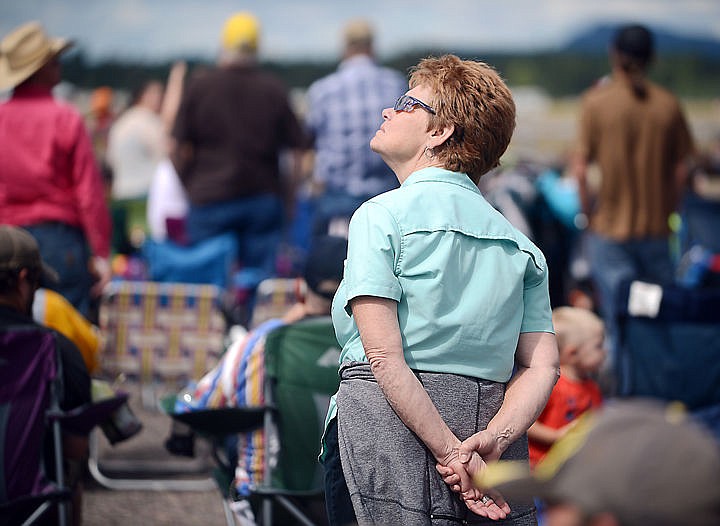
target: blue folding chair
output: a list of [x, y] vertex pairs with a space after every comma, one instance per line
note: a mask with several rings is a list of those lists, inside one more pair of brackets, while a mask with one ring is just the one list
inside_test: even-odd
[[720, 436], [720, 289], [695, 289], [634, 281], [623, 285], [619, 313], [619, 395], [626, 397], [650, 397], [668, 401], [680, 401]]

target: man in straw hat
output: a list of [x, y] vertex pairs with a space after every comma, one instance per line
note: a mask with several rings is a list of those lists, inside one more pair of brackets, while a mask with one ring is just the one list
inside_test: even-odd
[[287, 148], [293, 152], [291, 181], [299, 176], [301, 150], [305, 147], [305, 137], [291, 106], [287, 90], [278, 78], [261, 69], [257, 61], [260, 27], [256, 18], [250, 13], [242, 12], [233, 15], [225, 22], [221, 37], [222, 46], [218, 67], [192, 75], [183, 94], [173, 132], [177, 147], [173, 159], [190, 202], [186, 225], [189, 242], [194, 243], [230, 231], [238, 237], [242, 266], [256, 268], [268, 275], [274, 274], [276, 249], [280, 240], [283, 218], [283, 197], [294, 191], [281, 176], [279, 158], [280, 152]]
[[636, 399], [612, 402], [603, 409], [582, 418], [574, 429], [554, 445], [532, 474], [527, 473], [527, 468], [503, 461], [490, 465], [475, 481], [487, 488], [493, 488], [506, 498], [528, 501], [539, 497], [545, 504], [543, 525], [548, 526], [712, 526], [720, 524], [720, 445], [707, 430], [691, 420], [680, 407], [666, 406], [658, 401]]
[[[26, 231], [17, 227], [6, 225], [0, 225], [0, 329], [26, 327], [40, 327], [32, 318], [33, 299], [41, 282], [48, 285], [57, 279], [57, 274], [41, 258], [36, 240]], [[57, 349], [62, 371], [62, 389], [60, 395], [60, 407], [64, 410], [74, 409], [90, 402], [91, 398], [90, 377], [80, 352], [75, 345], [60, 332], [56, 332]], [[88, 436], [63, 433], [63, 454], [66, 460], [66, 480], [73, 489], [73, 524], [80, 524], [81, 496], [81, 477], [88, 453]], [[12, 450], [13, 444], [7, 443], [7, 447]], [[53, 445], [48, 440], [48, 448]]]
[[55, 101], [51, 89], [61, 81], [59, 56], [72, 45], [68, 40], [49, 37], [38, 22], [29, 22], [15, 29], [0, 41], [0, 89], [12, 89], [12, 97], [0, 107], [0, 203], [0, 222], [24, 227], [37, 239], [42, 257], [58, 271], [60, 281], [52, 287], [62, 294], [84, 315], [90, 315], [91, 295], [97, 296], [110, 278], [109, 254], [111, 224], [99, 168], [93, 154], [92, 145], [81, 114], [69, 105]]
[[349, 219], [353, 213], [365, 200], [398, 186], [395, 175], [377, 153], [370, 149], [370, 140], [382, 123], [382, 110], [391, 106], [407, 89], [408, 81], [401, 73], [377, 64], [374, 51], [374, 31], [369, 22], [363, 19], [351, 19], [343, 29], [343, 48], [342, 59], [336, 71], [314, 82], [308, 90], [308, 110], [306, 122], [315, 144], [314, 182], [320, 187], [313, 230], [315, 234], [327, 233], [330, 228], [336, 229]]

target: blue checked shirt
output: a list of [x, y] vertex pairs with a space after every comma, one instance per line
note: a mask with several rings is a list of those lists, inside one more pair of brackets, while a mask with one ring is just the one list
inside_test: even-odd
[[369, 143], [382, 122], [381, 110], [392, 106], [397, 98], [407, 90], [407, 82], [399, 72], [379, 66], [372, 58], [364, 55], [352, 57], [343, 61], [337, 71], [313, 83], [308, 90], [308, 111], [306, 122], [310, 133], [314, 136], [316, 151], [314, 177], [324, 183], [327, 192], [347, 194], [353, 196], [373, 196], [398, 186], [395, 176], [380, 157], [370, 149]]

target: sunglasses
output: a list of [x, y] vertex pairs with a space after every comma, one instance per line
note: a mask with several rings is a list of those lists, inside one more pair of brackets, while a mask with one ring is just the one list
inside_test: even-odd
[[419, 106], [428, 112], [434, 115], [436, 114], [435, 110], [431, 107], [425, 103], [418, 99], [408, 95], [401, 95], [397, 100], [393, 108], [396, 111], [401, 112], [411, 112], [415, 106]]

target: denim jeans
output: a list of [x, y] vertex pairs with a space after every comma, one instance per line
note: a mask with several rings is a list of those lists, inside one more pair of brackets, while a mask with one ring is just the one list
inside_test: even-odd
[[93, 281], [88, 269], [88, 264], [90, 257], [90, 251], [83, 233], [79, 228], [56, 222], [52, 222], [23, 227], [37, 240], [42, 259], [59, 274], [59, 284], [43, 283], [46, 287], [56, 291], [62, 295], [80, 312], [86, 317], [90, 316], [91, 303], [90, 296], [90, 289]]
[[186, 223], [189, 240], [191, 244], [228, 232], [236, 233], [239, 247], [239, 258], [243, 266], [261, 269], [270, 275], [274, 275], [277, 251], [281, 238], [284, 217], [282, 200], [274, 194], [262, 194], [223, 202], [190, 207]]
[[609, 351], [609, 367], [616, 372], [620, 366], [617, 356], [619, 343], [618, 338], [617, 313], [619, 290], [622, 283], [637, 279], [662, 284], [671, 282], [674, 278], [674, 265], [671, 258], [669, 240], [665, 238], [650, 238], [636, 239], [620, 242], [593, 233], [587, 232], [585, 239], [588, 258], [591, 269], [591, 274], [599, 299], [600, 312], [605, 322], [607, 339], [606, 346]]
[[315, 205], [313, 225], [312, 231], [314, 236], [331, 234], [336, 235], [330, 231], [332, 220], [343, 220], [347, 223], [353, 214], [364, 202], [374, 196], [371, 195], [363, 196], [353, 196], [345, 194], [328, 192], [317, 198]]
[[333, 419], [329, 424], [325, 434], [325, 444], [326, 452], [322, 462], [325, 474], [324, 481], [326, 507], [329, 526], [346, 526], [357, 523], [341, 464], [338, 439], [337, 419]]

